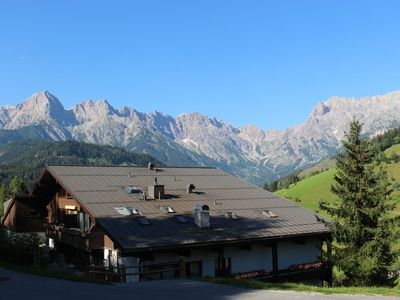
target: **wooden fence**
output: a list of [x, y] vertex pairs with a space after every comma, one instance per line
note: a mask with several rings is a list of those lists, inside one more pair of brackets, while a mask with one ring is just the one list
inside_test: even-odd
[[145, 264], [141, 264], [129, 266], [122, 265], [118, 266], [100, 266], [90, 265], [88, 271], [92, 278], [97, 279], [101, 278], [108, 281], [119, 282], [126, 282], [126, 276], [132, 276], [137, 275], [141, 279], [147, 280], [151, 275], [159, 275], [160, 278], [163, 278], [163, 274], [167, 272], [173, 272], [179, 276], [184, 276], [184, 265], [182, 261], [168, 261], [168, 262]]

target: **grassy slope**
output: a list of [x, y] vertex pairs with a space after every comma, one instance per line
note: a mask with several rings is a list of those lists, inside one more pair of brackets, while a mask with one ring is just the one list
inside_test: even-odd
[[112, 284], [103, 280], [94, 279], [87, 276], [79, 275], [61, 270], [53, 269], [42, 268], [37, 266], [29, 265], [20, 265], [0, 260], [0, 268], [3, 268], [18, 272], [27, 273], [45, 277], [49, 277], [54, 278], [71, 281], [75, 281], [82, 282], [100, 284]]
[[[335, 172], [335, 167], [329, 170], [306, 178], [286, 189], [280, 190], [274, 193], [295, 202], [296, 198], [301, 200], [299, 204], [314, 211], [318, 211], [318, 202], [322, 199], [326, 201], [334, 201], [335, 195], [329, 190], [333, 182], [333, 176]], [[383, 164], [383, 167], [387, 170], [389, 179], [400, 183], [400, 163], [392, 163], [388, 164]], [[400, 155], [400, 143], [385, 150], [385, 155], [390, 158], [393, 152]], [[400, 191], [395, 191], [397, 195]]]
[[399, 155], [400, 153], [400, 144], [395, 144], [397, 145], [394, 145], [384, 151], [385, 155], [388, 157], [389, 157], [394, 153]]
[[331, 169], [329, 170], [307, 178], [293, 185], [287, 189], [283, 189], [276, 192], [276, 194], [292, 201], [295, 201], [296, 198], [301, 200], [300, 204], [309, 209], [316, 211], [318, 208], [318, 202], [322, 199], [328, 201], [332, 201], [336, 198], [330, 191], [330, 187], [333, 180], [333, 176], [336, 169]]
[[325, 160], [311, 167], [300, 172], [299, 175], [301, 178], [305, 178], [311, 176], [313, 172], [318, 172], [333, 168], [335, 165], [335, 160], [333, 159], [327, 159], [329, 160]]
[[400, 296], [400, 288], [391, 288], [369, 287], [336, 287], [332, 288], [326, 287], [319, 287], [301, 284], [289, 283], [276, 283], [264, 282], [256, 280], [243, 280], [241, 281], [232, 279], [220, 278], [201, 278], [200, 280], [216, 283], [222, 284], [226, 284], [239, 287], [255, 289], [283, 290], [287, 290], [303, 292], [317, 292], [327, 294], [345, 294], [368, 295], [377, 295], [396, 296]]

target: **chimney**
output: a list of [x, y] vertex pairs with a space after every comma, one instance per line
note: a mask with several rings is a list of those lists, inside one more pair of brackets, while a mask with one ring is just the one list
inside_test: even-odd
[[194, 224], [201, 228], [206, 228], [210, 227], [210, 223], [209, 206], [207, 205], [196, 205], [194, 208]]
[[191, 194], [195, 188], [196, 187], [192, 184], [188, 184], [187, 187], [187, 194]]
[[154, 170], [155, 166], [154, 163], [150, 162], [148, 164], [148, 169], [149, 171]]
[[160, 199], [164, 198], [165, 193], [164, 192], [164, 185], [158, 184], [157, 178], [154, 178], [154, 184], [148, 186], [148, 195], [150, 199], [157, 199], [162, 200]]

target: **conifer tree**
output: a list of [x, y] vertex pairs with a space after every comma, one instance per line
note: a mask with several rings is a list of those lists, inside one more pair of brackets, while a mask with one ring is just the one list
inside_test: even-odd
[[331, 188], [332, 192], [337, 195], [338, 201], [331, 205], [321, 202], [319, 207], [328, 212], [332, 217], [332, 233], [336, 244], [334, 248], [333, 263], [343, 271], [347, 277], [347, 283], [366, 286], [377, 285], [391, 285], [396, 278], [391, 270], [396, 258], [392, 246], [397, 239], [396, 231], [399, 219], [392, 214], [395, 205], [390, 197], [392, 191], [385, 171], [375, 160], [377, 153], [368, 140], [361, 137], [362, 124], [354, 119], [350, 125], [350, 129], [343, 142], [343, 151], [337, 155], [336, 173], [334, 177], [334, 183]]
[[19, 178], [21, 177], [16, 176], [11, 180], [10, 185], [11, 194], [14, 195], [18, 193], [26, 193], [27, 191], [27, 187], [25, 183]]
[[0, 184], [0, 216], [2, 216], [4, 212], [4, 201], [6, 201], [7, 194], [6, 187], [4, 184]]

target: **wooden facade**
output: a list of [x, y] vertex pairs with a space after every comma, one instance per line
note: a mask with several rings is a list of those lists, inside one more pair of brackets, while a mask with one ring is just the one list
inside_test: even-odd
[[58, 183], [53, 181], [53, 185], [51, 190], [56, 192], [50, 197], [40, 199], [32, 193], [25, 195], [16, 195], [10, 202], [2, 219], [2, 226], [9, 231], [17, 233], [45, 233], [51, 247], [54, 248], [56, 259], [61, 263], [70, 263], [78, 265], [83, 270], [87, 270], [90, 263], [95, 263], [99, 265], [104, 265], [104, 249], [116, 250], [114, 243], [101, 227], [96, 225], [96, 221], [84, 207]]
[[103, 249], [107, 249], [116, 250], [113, 242], [96, 222], [95, 218], [66, 190], [61, 185], [58, 191], [48, 204], [46, 208], [48, 212], [48, 220], [45, 225], [46, 229], [46, 236], [51, 239], [58, 257], [61, 255], [63, 261], [79, 265], [80, 268], [87, 270], [89, 264], [94, 263], [103, 265], [104, 261]]
[[5, 212], [2, 222], [3, 226], [7, 229], [13, 232], [21, 233], [38, 232], [45, 232], [45, 226], [44, 222], [45, 218], [45, 213], [41, 210], [36, 201], [27, 195], [16, 195], [11, 201]]

